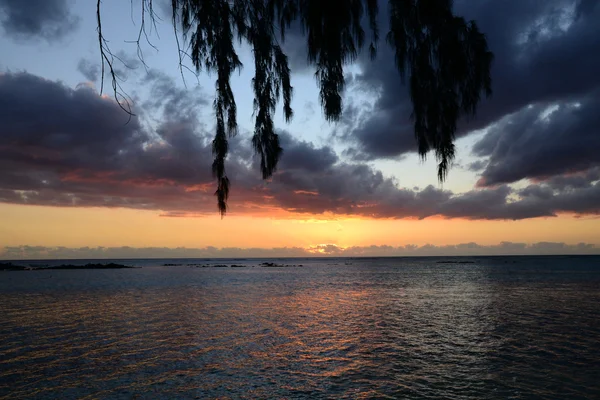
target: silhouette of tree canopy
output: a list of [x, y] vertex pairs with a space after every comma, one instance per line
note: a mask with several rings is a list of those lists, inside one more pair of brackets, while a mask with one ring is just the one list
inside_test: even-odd
[[[287, 56], [281, 46], [292, 23], [299, 22], [306, 40], [308, 63], [314, 67], [322, 107], [327, 121], [338, 121], [343, 110], [344, 66], [355, 61], [365, 44], [365, 24], [369, 29], [368, 48], [371, 58], [375, 59], [379, 43], [378, 0], [172, 0], [172, 22], [177, 40], [180, 69], [183, 56], [189, 56], [197, 72], [204, 70], [216, 74], [214, 108], [216, 119], [216, 131], [212, 146], [214, 158], [212, 170], [217, 182], [218, 208], [222, 216], [226, 213], [230, 185], [225, 166], [228, 149], [228, 138], [237, 134], [237, 108], [230, 82], [231, 74], [243, 67], [234, 45], [235, 39], [253, 48], [255, 75], [253, 79], [255, 128], [252, 144], [259, 157], [263, 179], [268, 179], [275, 171], [283, 150], [273, 124], [273, 116], [278, 102], [282, 97], [285, 120], [289, 121], [293, 117], [291, 74]], [[404, 83], [408, 79], [408, 88], [413, 107], [412, 116], [419, 155], [423, 158], [433, 149], [438, 165], [438, 179], [444, 182], [455, 153], [454, 139], [459, 117], [466, 115], [474, 115], [482, 94], [488, 96], [492, 93], [490, 72], [493, 55], [488, 48], [486, 38], [475, 23], [453, 14], [453, 0], [388, 0], [389, 14], [389, 30], [385, 40], [395, 52], [395, 63]], [[125, 107], [112, 64], [115, 58], [103, 36], [100, 13], [101, 1], [97, 1], [97, 9], [99, 46], [102, 57], [102, 86], [104, 82], [104, 68], [106, 64], [112, 78], [112, 86], [118, 103], [131, 114], [130, 109]], [[140, 39], [146, 34], [145, 15], [149, 14], [152, 25], [156, 23], [152, 0], [142, 0], [142, 21], [137, 42], [139, 51]]]

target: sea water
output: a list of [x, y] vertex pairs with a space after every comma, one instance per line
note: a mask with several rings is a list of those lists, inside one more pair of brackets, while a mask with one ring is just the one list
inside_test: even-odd
[[[0, 399], [193, 398], [252, 399], [275, 398], [302, 399], [337, 398], [551, 399], [600, 398], [600, 256], [543, 257], [402, 258], [269, 260], [278, 264], [303, 266], [266, 268], [259, 265], [265, 260], [107, 260], [140, 267], [135, 269], [95, 270], [48, 270], [0, 272]], [[241, 268], [195, 267], [216, 263], [245, 265]], [[35, 262], [37, 265], [57, 265], [66, 261]]]

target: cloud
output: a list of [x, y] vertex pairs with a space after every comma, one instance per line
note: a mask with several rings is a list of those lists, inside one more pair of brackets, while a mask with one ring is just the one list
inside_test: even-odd
[[[156, 210], [167, 216], [201, 215], [214, 212], [215, 206], [211, 147], [212, 133], [198, 121], [198, 114], [208, 103], [201, 89], [187, 90], [177, 87], [173, 79], [161, 73], [151, 71], [142, 81], [150, 88], [149, 100], [141, 102], [140, 117], [127, 122], [127, 117], [110, 98], [99, 96], [93, 89], [83, 86], [75, 89], [25, 73], [0, 75], [0, 118], [4, 123], [0, 138], [0, 201], [5, 203], [75, 207], [121, 207]], [[284, 150], [279, 168], [270, 181], [261, 181], [257, 161], [253, 155], [249, 133], [232, 138], [226, 169], [232, 184], [231, 209], [236, 213], [267, 213], [277, 210], [290, 213], [329, 215], [351, 215], [372, 218], [425, 218], [433, 216], [473, 219], [520, 219], [552, 216], [564, 212], [585, 215], [600, 213], [600, 182], [580, 183], [581, 177], [567, 176], [531, 186], [528, 190], [516, 191], [506, 185], [472, 190], [459, 194], [429, 186], [423, 189], [400, 188], [397, 182], [366, 163], [348, 163], [339, 159], [331, 147], [319, 146], [296, 139], [283, 130], [280, 134]], [[582, 178], [593, 179], [598, 175], [588, 174]]]
[[78, 248], [33, 246], [11, 246], [0, 248], [0, 259], [6, 260], [61, 259], [95, 259], [164, 258], [274, 258], [297, 257], [383, 257], [406, 256], [456, 256], [519, 255], [590, 254], [600, 254], [600, 249], [596, 245], [587, 243], [569, 244], [561, 242], [541, 242], [529, 244], [524, 243], [504, 242], [494, 245], [482, 245], [473, 242], [461, 244], [436, 246], [429, 244], [420, 246], [412, 244], [400, 246], [383, 245], [342, 247], [332, 244], [315, 245], [306, 248], [296, 247], [268, 248], [218, 248], [210, 246], [201, 248], [135, 247], [82, 247]]
[[581, 173], [560, 175], [561, 176], [555, 176], [549, 179], [545, 182], [549, 187], [556, 190], [563, 191], [575, 189], [588, 188], [592, 186], [592, 183], [600, 180], [600, 166]]
[[[554, 104], [564, 107], [578, 99], [592, 101], [591, 96], [600, 89], [600, 54], [597, 50], [600, 46], [600, 6], [598, 1], [554, 0], [539, 2], [512, 0], [501, 2], [464, 0], [455, 2], [456, 13], [475, 20], [488, 38], [489, 45], [495, 56], [492, 72], [494, 93], [491, 99], [482, 102], [475, 119], [460, 121], [457, 138], [500, 121], [507, 116], [517, 113], [527, 113], [530, 105], [541, 108]], [[382, 158], [395, 158], [403, 154], [416, 151], [413, 126], [410, 117], [412, 106], [409, 99], [407, 87], [402, 84], [394, 63], [393, 53], [383, 42], [376, 62], [371, 62], [365, 57], [361, 59], [362, 72], [355, 80], [362, 85], [369, 85], [379, 93], [375, 105], [366, 118], [356, 120], [346, 133], [345, 140], [354, 148], [347, 154], [357, 160], [370, 160]], [[589, 132], [573, 131], [573, 143], [583, 143]], [[382, 30], [388, 25], [384, 21]], [[539, 147], [540, 142], [531, 151]]]
[[478, 172], [482, 170], [486, 167], [488, 162], [485, 160], [479, 160], [471, 163], [467, 166], [467, 169], [474, 172]]
[[[600, 212], [600, 183], [584, 185], [580, 182], [576, 185], [566, 183], [567, 177], [560, 178], [565, 182], [560, 184], [558, 179], [550, 183], [541, 183], [530, 187], [549, 192], [547, 197], [533, 196], [527, 191], [515, 191], [506, 185], [485, 189], [477, 189], [462, 193], [441, 190], [430, 185], [421, 190], [398, 187], [393, 179], [384, 177], [382, 173], [367, 165], [338, 162], [317, 170], [309, 170], [300, 166], [291, 168], [282, 161], [282, 167], [269, 185], [269, 192], [277, 206], [289, 211], [300, 213], [321, 214], [355, 215], [373, 218], [425, 218], [437, 215], [448, 218], [500, 220], [514, 220], [541, 217], [550, 217], [561, 213], [596, 214]], [[289, 142], [288, 148], [298, 152], [302, 148], [306, 155], [296, 158], [310, 163], [315, 150]]]
[[79, 18], [71, 14], [68, 0], [0, 0], [0, 22], [6, 34], [14, 38], [21, 39], [25, 39], [38, 38], [50, 41], [62, 38], [76, 29], [79, 23]]
[[[35, 204], [151, 208], [178, 208], [180, 196], [188, 191], [187, 198], [202, 197], [203, 188], [212, 181], [210, 170], [210, 149], [190, 119], [174, 121], [169, 118], [173, 103], [182, 100], [171, 97], [163, 98], [161, 106], [166, 116], [151, 134], [141, 120], [135, 118], [126, 124], [128, 118], [111, 99], [100, 96], [90, 88], [80, 87], [74, 90], [29, 74], [0, 74], [0, 114], [4, 128], [0, 137], [1, 167], [0, 180], [2, 201]], [[206, 187], [208, 199], [212, 193]]]
[[266, 249], [262, 248], [218, 248], [210, 246], [199, 248], [189, 248], [179, 247], [175, 248], [161, 247], [144, 247], [140, 248], [124, 246], [120, 247], [87, 247], [73, 248], [63, 247], [25, 246], [0, 247], [0, 259], [9, 260], [44, 259], [101, 259], [114, 258], [118, 259], [133, 258], [229, 258], [254, 257], [258, 258], [281, 257], [298, 257], [306, 255], [305, 249], [297, 247], [287, 247]]
[[587, 98], [568, 104], [535, 104], [505, 118], [490, 128], [484, 137], [475, 144], [473, 151], [477, 156], [489, 156], [489, 162], [483, 171], [479, 185], [484, 186], [515, 182], [526, 178], [539, 180], [562, 174], [581, 172], [600, 165], [600, 154], [597, 150], [600, 146], [600, 90]]
[[336, 153], [329, 147], [324, 147], [318, 148], [312, 143], [293, 139], [288, 133], [284, 132], [281, 135], [281, 143], [286, 155], [282, 158], [280, 168], [287, 170], [302, 170], [310, 172], [317, 172], [325, 170], [333, 166], [338, 160]]
[[94, 82], [98, 81], [100, 74], [100, 67], [98, 64], [82, 58], [78, 63], [77, 70], [89, 81]]
[[[120, 49], [115, 55], [113, 65], [115, 76], [119, 82], [126, 82], [132, 77], [138, 77], [141, 75], [152, 76], [148, 79], [155, 79], [155, 75], [159, 73], [155, 70], [148, 70], [140, 68], [143, 65], [139, 58]], [[89, 82], [98, 82], [101, 77], [101, 62], [96, 62], [86, 58], [81, 58], [77, 65], [77, 71], [81, 73]], [[105, 80], [110, 78], [108, 70], [105, 73]]]

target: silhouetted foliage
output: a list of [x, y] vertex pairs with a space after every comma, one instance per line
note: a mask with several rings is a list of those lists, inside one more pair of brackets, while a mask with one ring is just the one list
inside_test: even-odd
[[[228, 151], [228, 138], [237, 133], [236, 103], [230, 84], [230, 76], [242, 66], [234, 46], [234, 38], [249, 45], [254, 53], [255, 75], [253, 79], [255, 128], [252, 144], [261, 161], [262, 178], [267, 180], [276, 169], [282, 150], [272, 122], [278, 100], [282, 96], [285, 119], [289, 121], [293, 114], [290, 104], [293, 91], [287, 57], [280, 46], [293, 21], [299, 21], [306, 40], [309, 64], [315, 66], [315, 75], [320, 91], [320, 101], [327, 121], [338, 121], [343, 110], [344, 65], [355, 61], [365, 42], [364, 21], [368, 24], [370, 32], [369, 49], [371, 58], [375, 58], [379, 39], [378, 14], [378, 0], [172, 0], [172, 21], [177, 39], [180, 29], [189, 52], [181, 48], [178, 40], [181, 68], [183, 55], [189, 55], [197, 72], [204, 70], [216, 74], [214, 109], [216, 117], [216, 131], [213, 143], [213, 173], [217, 181], [216, 193], [220, 214], [226, 214], [230, 183], [226, 175], [225, 162]], [[488, 49], [486, 39], [475, 23], [453, 14], [451, 0], [388, 0], [390, 29], [386, 41], [395, 51], [395, 62], [403, 79], [408, 78], [413, 110], [412, 115], [419, 154], [423, 157], [433, 148], [438, 164], [438, 175], [440, 182], [445, 179], [454, 156], [454, 140], [458, 118], [474, 114], [482, 94], [491, 95], [490, 71], [493, 55]], [[99, 41], [103, 62], [108, 64], [116, 99], [120, 104], [110, 50], [102, 35], [100, 19], [100, 0], [97, 2]], [[155, 23], [152, 0], [142, 0], [142, 23], [138, 40], [146, 34], [144, 18], [147, 12]]]

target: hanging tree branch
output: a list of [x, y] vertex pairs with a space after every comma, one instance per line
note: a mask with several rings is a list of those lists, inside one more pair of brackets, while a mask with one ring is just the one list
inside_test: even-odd
[[[376, 57], [379, 37], [378, 15], [379, 0], [171, 0], [173, 29], [175, 34], [180, 72], [183, 79], [184, 57], [189, 57], [198, 74], [202, 69], [216, 74], [214, 107], [217, 130], [213, 142], [213, 173], [217, 181], [216, 195], [219, 211], [224, 216], [231, 186], [224, 167], [228, 151], [228, 138], [237, 133], [237, 109], [230, 82], [231, 74], [242, 66], [233, 44], [234, 37], [253, 48], [255, 75], [253, 79], [255, 128], [252, 140], [253, 148], [259, 156], [262, 177], [267, 180], [276, 169], [283, 150], [274, 129], [273, 118], [278, 100], [282, 97], [284, 115], [287, 122], [292, 118], [291, 100], [293, 92], [288, 61], [275, 32], [279, 32], [282, 43], [293, 21], [299, 21], [305, 36], [309, 63], [314, 66], [321, 104], [327, 121], [338, 121], [343, 110], [344, 66], [355, 61], [366, 40], [362, 25], [365, 14], [371, 33], [368, 49], [372, 59]], [[488, 50], [486, 38], [475, 23], [454, 15], [452, 0], [388, 0], [390, 31], [386, 34], [387, 42], [395, 52], [395, 61], [403, 83], [408, 76], [408, 88], [413, 107], [412, 116], [418, 151], [423, 158], [433, 149], [438, 163], [438, 180], [444, 182], [455, 154], [454, 140], [458, 121], [461, 117], [474, 115], [482, 95], [490, 96], [492, 91], [490, 73], [493, 54]], [[102, 34], [99, 1], [97, 7], [99, 46], [102, 59], [102, 89], [106, 64], [110, 74], [116, 102], [131, 116], [129, 103], [122, 104], [123, 97], [112, 63], [115, 58]], [[151, 0], [142, 0], [142, 20], [137, 40], [138, 54], [143, 59], [140, 46], [142, 36], [150, 43], [145, 26], [145, 13], [149, 14], [155, 28], [156, 22]], [[180, 31], [186, 51], [180, 43]]]
[[105, 68], [108, 67], [108, 71], [110, 78], [114, 98], [119, 107], [126, 112], [129, 118], [128, 122], [134, 115], [131, 108], [130, 97], [123, 91], [119, 82], [119, 78], [114, 68], [114, 60], [116, 59], [122, 62], [126, 65], [119, 57], [113, 54], [108, 44], [108, 42], [103, 35], [101, 19], [101, 0], [97, 0], [96, 8], [97, 20], [97, 28], [99, 47], [101, 58], [101, 77], [100, 94], [103, 94], [105, 75]]

